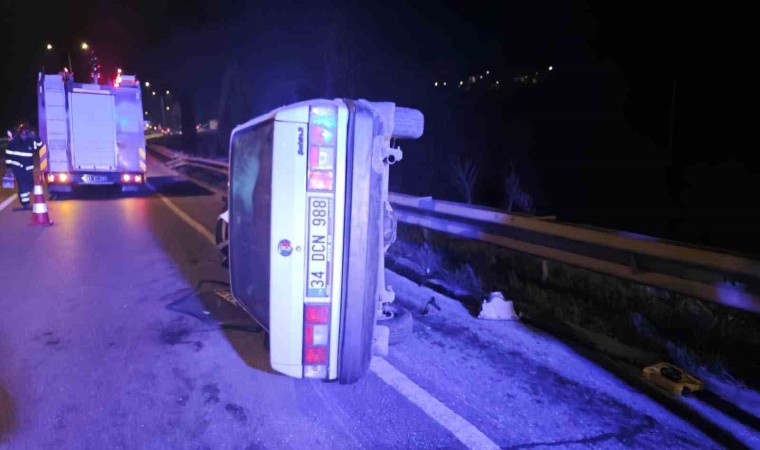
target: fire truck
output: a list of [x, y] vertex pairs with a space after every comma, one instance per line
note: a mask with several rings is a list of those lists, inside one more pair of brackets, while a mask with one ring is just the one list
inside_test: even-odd
[[142, 99], [140, 85], [135, 76], [119, 74], [113, 84], [76, 83], [68, 71], [55, 74], [38, 74], [38, 107], [40, 136], [46, 144], [40, 152], [40, 168], [47, 180], [50, 192], [71, 192], [73, 187], [79, 185], [120, 185], [123, 191], [136, 190], [145, 180], [147, 172]]

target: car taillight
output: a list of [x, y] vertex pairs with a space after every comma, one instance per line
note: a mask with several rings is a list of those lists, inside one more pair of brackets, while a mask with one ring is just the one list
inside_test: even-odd
[[329, 321], [329, 316], [330, 310], [329, 305], [305, 305], [305, 322], [309, 324], [327, 324]]
[[331, 146], [335, 145], [336, 130], [321, 126], [317, 126], [312, 123], [311, 127], [310, 140], [310, 144], [314, 145]]
[[316, 171], [314, 172], [309, 172], [308, 181], [308, 190], [313, 191], [332, 191], [333, 187], [333, 172], [328, 172]]
[[328, 325], [306, 325], [304, 335], [304, 343], [306, 346], [323, 345], [327, 345], [328, 339]]
[[307, 365], [323, 365], [327, 363], [327, 346], [314, 346], [312, 347], [306, 347], [304, 350], [304, 363]]
[[304, 332], [303, 353], [304, 377], [309, 378], [317, 378], [324, 379], [327, 375], [330, 312], [330, 305], [321, 304], [317, 305], [308, 304], [304, 306]]
[[[338, 111], [336, 107], [328, 105], [310, 107], [307, 167], [307, 192], [321, 192], [316, 195], [308, 195], [309, 212], [308, 227], [310, 251], [307, 266], [307, 277], [306, 301], [304, 305], [303, 362], [303, 378], [327, 379], [330, 354], [330, 326], [332, 310], [330, 282], [332, 269], [330, 260], [324, 250], [332, 238], [332, 207], [334, 199], [336, 160], [338, 128], [337, 130]], [[323, 302], [315, 303], [308, 303], [320, 297]]]
[[333, 191], [334, 185], [335, 158], [337, 142], [337, 108], [330, 106], [318, 106], [310, 109], [308, 169], [307, 178], [307, 191]]
[[304, 368], [304, 377], [307, 378], [323, 379], [327, 378], [327, 374], [326, 365], [305, 365]]

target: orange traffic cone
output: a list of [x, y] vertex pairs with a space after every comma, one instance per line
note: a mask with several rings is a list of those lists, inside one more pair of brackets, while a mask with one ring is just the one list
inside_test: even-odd
[[50, 226], [54, 224], [49, 217], [43, 188], [42, 185], [40, 173], [35, 173], [34, 179], [33, 202], [32, 221], [29, 225], [42, 226]]

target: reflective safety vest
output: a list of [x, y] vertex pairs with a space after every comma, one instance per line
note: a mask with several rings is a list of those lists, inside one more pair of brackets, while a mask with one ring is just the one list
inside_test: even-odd
[[7, 167], [16, 167], [25, 170], [34, 170], [33, 160], [34, 154], [38, 152], [44, 145], [42, 141], [37, 137], [24, 140], [19, 137], [17, 137], [9, 141], [5, 154], [5, 163]]

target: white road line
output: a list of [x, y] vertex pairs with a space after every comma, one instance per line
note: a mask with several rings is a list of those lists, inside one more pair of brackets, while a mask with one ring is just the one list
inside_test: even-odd
[[1, 203], [0, 204], [0, 211], [4, 210], [7, 207], [14, 202], [16, 198], [15, 194], [12, 195]]
[[420, 408], [430, 417], [450, 432], [469, 449], [499, 449], [498, 445], [489, 439], [486, 435], [416, 384], [387, 361], [378, 357], [372, 357], [370, 369], [390, 386], [394, 388], [411, 402]]
[[158, 192], [150, 182], [146, 182], [146, 184], [169, 208], [173, 212], [188, 225], [199, 233], [215, 246], [216, 246], [216, 242], [215, 238], [203, 225], [196, 221], [178, 207], [166, 197]]

